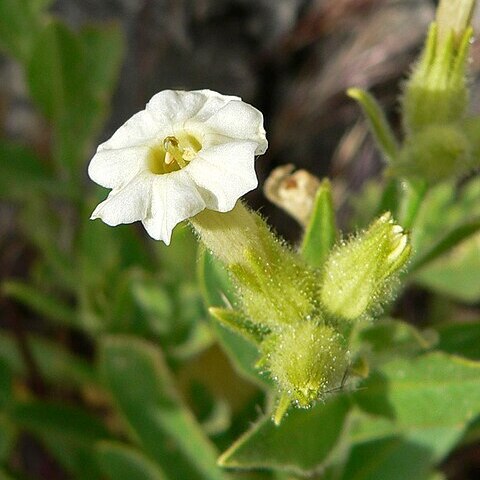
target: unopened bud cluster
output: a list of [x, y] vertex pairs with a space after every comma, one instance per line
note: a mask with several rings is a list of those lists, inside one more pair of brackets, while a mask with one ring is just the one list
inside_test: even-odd
[[[407, 236], [388, 214], [383, 215], [364, 232], [334, 247], [321, 268], [314, 268], [307, 264], [299, 254], [293, 251], [277, 238], [258, 215], [238, 204], [232, 211], [224, 214], [205, 212], [191, 220], [203, 243], [224, 262], [237, 288], [239, 301], [235, 308], [211, 309], [211, 313], [223, 324], [235, 330], [257, 345], [260, 355], [257, 367], [262, 371], [268, 372], [278, 385], [282, 398], [301, 407], [307, 407], [327, 393], [339, 387], [349, 366], [353, 354], [349, 350], [349, 334], [354, 323], [368, 318], [377, 312], [382, 304], [391, 299], [391, 284], [396, 274], [406, 262], [410, 251]], [[217, 221], [230, 226], [230, 232], [223, 236], [215, 227]]]
[[[480, 117], [468, 117], [469, 93], [467, 76], [468, 68], [468, 58], [473, 32], [468, 25], [469, 17], [468, 12], [460, 16], [465, 24], [459, 26], [455, 21], [449, 22], [445, 15], [440, 15], [439, 23], [432, 23], [419, 61], [415, 64], [405, 85], [401, 101], [401, 107], [404, 138], [402, 145], [398, 146], [395, 137], [380, 108], [369, 94], [358, 89], [351, 89], [347, 92], [360, 103], [367, 117], [378, 144], [388, 162], [388, 171], [392, 176], [414, 180], [419, 180], [431, 185], [461, 176], [480, 165], [479, 145], [480, 125]], [[461, 2], [457, 2], [459, 11], [462, 7]]]
[[437, 24], [433, 24], [430, 29], [424, 50], [406, 85], [402, 101], [403, 122], [406, 135], [404, 145], [391, 167], [391, 172], [404, 177], [421, 179], [433, 184], [456, 177], [466, 172], [473, 167], [478, 159], [474, 158], [472, 144], [464, 125], [469, 101], [469, 93], [466, 75], [469, 49], [472, 32], [471, 28], [466, 28], [459, 39], [451, 29], [444, 38], [439, 37]]
[[291, 325], [286, 325], [279, 329], [277, 333], [273, 333], [263, 346], [270, 374], [284, 392], [300, 407], [308, 407], [323, 394], [333, 390], [340, 385], [342, 377], [348, 368], [350, 359], [346, 338], [335, 328], [319, 320], [307, 320]]

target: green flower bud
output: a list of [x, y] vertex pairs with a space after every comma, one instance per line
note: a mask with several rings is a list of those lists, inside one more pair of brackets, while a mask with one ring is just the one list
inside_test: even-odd
[[332, 327], [325, 325], [319, 325], [312, 321], [308, 320], [298, 324], [285, 326], [276, 333], [269, 336], [262, 346], [266, 360], [266, 365], [272, 377], [278, 384], [282, 392], [287, 394], [291, 401], [298, 406], [306, 408], [328, 391], [334, 389], [339, 386], [349, 364], [349, 356], [344, 338]]
[[388, 170], [392, 175], [424, 180], [431, 184], [437, 183], [460, 175], [469, 170], [472, 164], [471, 155], [471, 146], [469, 140], [462, 130], [455, 125], [431, 125], [409, 136], [396, 160]]
[[389, 213], [385, 213], [369, 227], [366, 231], [347, 242], [340, 245], [333, 250], [325, 263], [323, 280], [320, 292], [320, 302], [326, 315], [333, 320], [355, 320], [370, 313], [384, 302], [390, 298], [391, 284], [395, 274], [408, 260], [411, 248], [408, 241], [408, 237], [401, 227], [395, 223]]
[[463, 118], [468, 104], [468, 90], [466, 78], [467, 62], [469, 50], [469, 43], [472, 36], [472, 28], [467, 28], [463, 32], [459, 43], [453, 29], [439, 42], [437, 25], [432, 23], [420, 61], [416, 64], [406, 85], [402, 100], [404, 127], [407, 134], [411, 134], [431, 124], [445, 124], [455, 122]]
[[302, 320], [315, 310], [318, 273], [307, 265], [302, 258], [276, 237], [260, 216], [246, 208], [239, 202], [232, 211], [224, 213], [215, 212], [206, 210], [190, 220], [203, 242], [227, 267], [237, 288], [242, 310], [251, 321], [263, 327], [273, 327]]
[[436, 22], [438, 26], [438, 36], [437, 41], [440, 42], [444, 41], [453, 30], [455, 36], [455, 40], [459, 43], [466, 29], [471, 22], [475, 7], [476, 0], [440, 0], [436, 14]]

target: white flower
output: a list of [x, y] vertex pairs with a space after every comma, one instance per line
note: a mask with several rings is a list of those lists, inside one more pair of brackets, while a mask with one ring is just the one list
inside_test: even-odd
[[116, 131], [111, 138], [99, 146], [88, 168], [89, 177], [97, 183], [112, 190], [105, 201], [98, 205], [90, 218], [100, 218], [107, 224], [113, 226], [140, 220], [151, 237], [169, 244], [172, 231], [176, 224], [195, 215], [206, 208], [222, 212], [231, 211], [239, 197], [258, 186], [254, 166], [255, 155], [263, 154], [267, 148], [262, 112], [232, 96], [225, 96], [209, 90], [187, 92], [166, 90], [156, 94], [148, 103], [145, 110], [138, 112]]

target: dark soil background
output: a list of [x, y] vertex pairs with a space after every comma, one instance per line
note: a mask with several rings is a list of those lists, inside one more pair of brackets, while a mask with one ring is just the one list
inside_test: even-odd
[[[345, 219], [350, 195], [361, 187], [367, 178], [375, 178], [380, 174], [382, 166], [356, 104], [345, 95], [346, 87], [355, 86], [370, 89], [380, 99], [393, 123], [398, 125], [397, 113], [400, 82], [420, 49], [429, 22], [433, 19], [435, 2], [431, 0], [58, 0], [52, 10], [74, 28], [93, 22], [120, 22], [125, 33], [127, 49], [110, 116], [99, 142], [107, 138], [134, 113], [141, 109], [153, 94], [166, 88], [189, 89], [209, 88], [225, 94], [238, 95], [264, 112], [270, 146], [267, 154], [256, 161], [261, 185], [272, 169], [285, 163], [292, 163], [319, 176], [329, 176], [334, 179], [337, 204]], [[19, 67], [9, 59], [0, 56], [0, 130], [5, 137], [26, 140], [40, 149], [49, 143], [43, 122], [27, 100]], [[455, 480], [480, 478], [480, 449], [471, 447], [447, 461], [444, 470]], [[281, 234], [293, 241], [297, 238], [299, 230], [295, 222], [269, 203], [259, 189], [249, 195], [248, 200], [263, 211]], [[16, 227], [15, 212], [11, 206], [0, 204], [0, 236], [13, 238]], [[0, 265], [8, 266], [17, 255], [13, 241], [0, 254]], [[480, 68], [480, 46], [473, 44], [472, 82], [478, 83], [477, 73]], [[24, 255], [17, 273], [28, 270], [28, 255]], [[480, 106], [480, 87], [474, 90], [474, 106]], [[25, 449], [34, 448], [27, 437]], [[31, 460], [37, 462], [40, 451]], [[475, 22], [479, 27], [480, 19], [477, 15]]]

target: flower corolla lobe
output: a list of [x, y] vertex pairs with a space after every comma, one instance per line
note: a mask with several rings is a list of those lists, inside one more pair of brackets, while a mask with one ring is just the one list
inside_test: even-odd
[[254, 166], [254, 157], [267, 151], [267, 143], [261, 112], [237, 97], [224, 95], [208, 90], [202, 90], [189, 92], [166, 90], [155, 95], [148, 103], [145, 109], [134, 115], [114, 133], [110, 139], [100, 145], [88, 168], [89, 177], [101, 186], [112, 189], [106, 200], [98, 205], [91, 218], [100, 218], [110, 226], [141, 221], [151, 237], [169, 244], [172, 231], [176, 224], [197, 214], [205, 208], [221, 212], [231, 211], [239, 197], [258, 186]]

